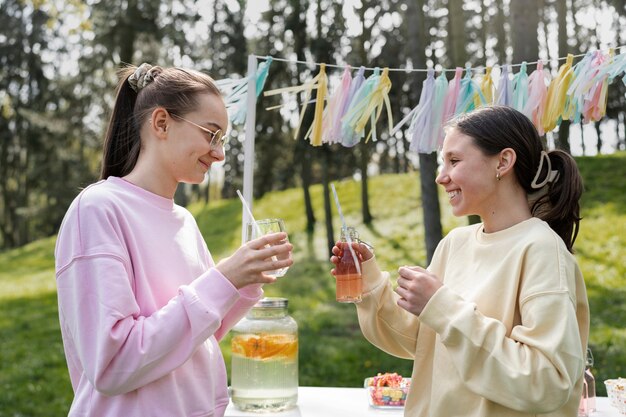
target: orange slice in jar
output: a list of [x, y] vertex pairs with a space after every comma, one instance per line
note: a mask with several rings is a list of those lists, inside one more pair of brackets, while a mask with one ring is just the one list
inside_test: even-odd
[[232, 354], [248, 358], [264, 360], [277, 359], [292, 359], [296, 357], [298, 346], [297, 337], [293, 335], [281, 334], [269, 334], [249, 335], [238, 335], [233, 337], [231, 341], [231, 348]]

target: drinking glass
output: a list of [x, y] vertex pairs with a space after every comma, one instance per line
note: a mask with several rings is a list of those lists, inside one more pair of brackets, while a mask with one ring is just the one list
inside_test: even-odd
[[[246, 242], [268, 234], [280, 232], [286, 232], [285, 225], [283, 219], [275, 218], [273, 219], [264, 219], [256, 221], [256, 225], [251, 222], [248, 223], [246, 227]], [[276, 270], [266, 271], [266, 274], [277, 278], [285, 275], [289, 267], [285, 267]], [[282, 260], [289, 259], [290, 253], [271, 257], [274, 260]]]

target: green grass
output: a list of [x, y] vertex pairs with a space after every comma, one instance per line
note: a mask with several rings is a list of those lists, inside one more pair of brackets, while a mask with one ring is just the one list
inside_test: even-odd
[[[295, 264], [277, 284], [266, 287], [266, 294], [287, 297], [290, 302], [290, 312], [299, 324], [300, 348], [300, 385], [360, 387], [364, 378], [380, 371], [393, 371], [409, 375], [412, 363], [386, 355], [369, 344], [359, 330], [354, 306], [334, 302], [334, 279], [330, 276], [325, 234], [321, 186], [313, 186], [311, 192], [318, 222], [313, 233], [306, 233], [302, 194], [300, 188], [271, 193], [253, 203], [256, 217], [281, 217], [285, 219], [294, 251]], [[54, 274], [54, 236], [11, 251], [0, 253], [0, 416], [65, 416], [73, 397], [64, 358], [58, 322]], [[590, 342], [596, 361], [595, 372], [599, 394], [605, 394], [602, 382], [606, 378], [626, 375], [626, 268], [623, 260], [626, 254], [626, 154], [578, 159], [585, 180], [586, 192], [583, 198], [583, 223], [576, 246], [578, 259], [587, 283], [592, 319]], [[375, 218], [371, 226], [362, 225], [360, 218], [360, 184], [350, 181], [339, 181], [336, 185], [348, 223], [357, 227], [362, 238], [375, 246], [378, 259], [384, 269], [393, 270], [402, 264], [423, 264], [425, 259], [418, 174], [380, 176], [370, 179], [371, 210]], [[237, 200], [225, 200], [205, 205], [190, 206], [216, 260], [229, 255], [240, 243], [241, 206]], [[442, 219], [445, 232], [466, 221], [451, 216], [446, 202], [442, 200]], [[229, 337], [221, 343], [228, 367], [230, 362]], [[334, 210], [335, 236], [339, 230], [339, 218]]]

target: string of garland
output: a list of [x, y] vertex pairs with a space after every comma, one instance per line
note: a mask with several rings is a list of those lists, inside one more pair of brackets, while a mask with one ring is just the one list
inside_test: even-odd
[[[256, 97], [261, 94], [272, 60], [319, 66], [319, 72], [315, 77], [301, 85], [280, 88], [264, 92], [264, 96], [303, 93], [304, 98], [294, 138], [298, 138], [307, 104], [315, 103], [314, 119], [305, 136], [313, 146], [336, 143], [351, 147], [363, 140], [378, 140], [376, 124], [385, 108], [391, 136], [407, 125], [406, 134], [410, 141], [410, 150], [427, 154], [439, 148], [444, 135], [443, 127], [450, 118], [481, 106], [494, 104], [510, 106], [522, 112], [531, 119], [541, 135], [552, 130], [564, 120], [586, 123], [600, 120], [606, 113], [608, 86], [618, 76], [626, 86], [626, 52], [615, 56], [615, 51], [626, 47], [621, 46], [607, 51], [591, 51], [577, 56], [569, 54], [559, 69], [557, 75], [550, 81], [541, 61], [502, 66], [497, 85], [492, 76], [493, 67], [442, 69], [436, 78], [434, 69], [368, 68], [361, 66], [352, 76], [352, 67], [257, 56], [261, 61], [256, 74]], [[394, 126], [389, 97], [392, 86], [389, 77], [389, 71], [427, 71], [418, 104], [400, 121]], [[232, 124], [240, 124], [245, 122], [247, 78], [236, 80], [223, 80], [218, 82], [219, 86], [227, 90], [225, 97]], [[343, 68], [343, 72], [336, 86], [330, 91], [326, 68]], [[531, 74], [527, 74], [527, 65], [538, 65]], [[454, 71], [454, 77], [448, 81], [446, 72]], [[372, 70], [373, 74], [365, 78], [365, 70]], [[519, 67], [519, 71], [513, 75], [513, 67]], [[575, 57], [583, 58], [574, 65]], [[283, 106], [279, 105], [267, 108], [271, 110]], [[366, 136], [366, 128], [369, 123], [369, 131]], [[311, 99], [315, 90], [315, 100]]]

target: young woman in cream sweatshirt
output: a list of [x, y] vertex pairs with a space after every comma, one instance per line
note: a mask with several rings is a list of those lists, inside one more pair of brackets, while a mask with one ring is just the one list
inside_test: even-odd
[[[363, 301], [356, 306], [362, 333], [370, 342], [392, 355], [414, 360], [412, 383], [405, 407], [406, 417], [488, 417], [541, 416], [576, 417], [581, 394], [589, 325], [589, 312], [584, 281], [572, 252], [579, 225], [579, 201], [582, 191], [582, 182], [574, 160], [566, 153], [556, 150], [546, 152], [532, 122], [517, 110], [504, 107], [485, 107], [454, 120], [447, 128], [442, 151], [443, 164], [436, 181], [445, 189], [455, 216], [480, 215], [482, 223], [454, 229], [439, 243], [429, 267], [403, 266], [397, 270], [397, 287], [393, 287], [388, 273], [380, 271], [373, 255], [364, 244], [352, 244], [363, 259]], [[339, 242], [332, 252], [339, 255]]]

